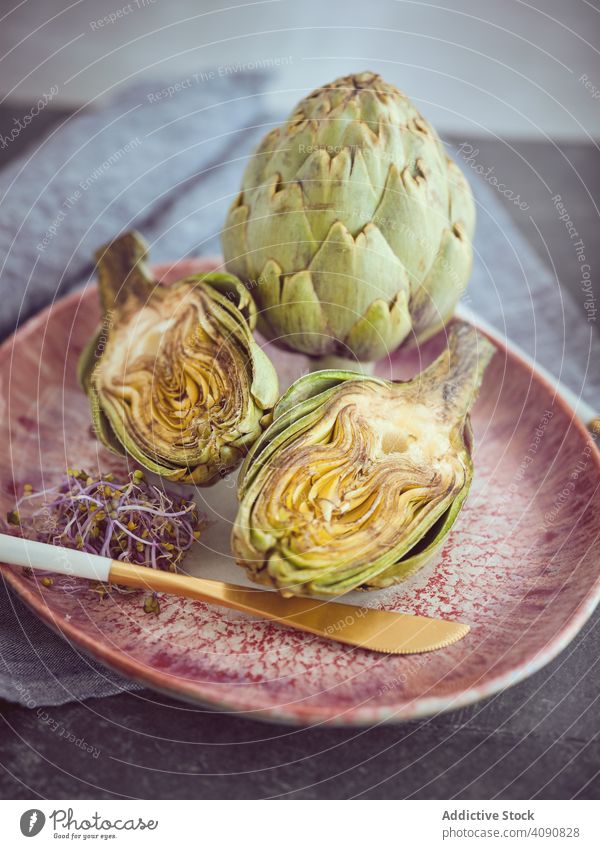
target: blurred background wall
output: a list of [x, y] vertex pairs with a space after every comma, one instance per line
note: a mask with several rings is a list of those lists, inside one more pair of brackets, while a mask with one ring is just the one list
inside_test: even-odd
[[344, 0], [259, 0], [247, 3], [182, 0], [41, 0], [3, 1], [0, 17], [0, 99], [4, 105], [29, 104], [54, 87], [49, 108], [73, 109], [83, 104], [94, 107], [119, 86], [147, 80], [149, 93], [164, 80], [207, 86], [213, 77], [253, 68], [272, 68], [278, 73], [269, 93], [286, 110], [308, 90], [341, 74], [370, 67], [404, 89], [442, 133], [542, 139], [585, 140], [600, 136], [600, 63], [599, 58], [600, 6], [598, 0], [442, 0], [438, 3], [415, 0]]

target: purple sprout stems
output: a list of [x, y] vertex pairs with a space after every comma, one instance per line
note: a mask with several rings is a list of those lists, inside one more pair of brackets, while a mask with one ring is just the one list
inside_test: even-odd
[[116, 559], [167, 571], [175, 571], [188, 550], [199, 537], [205, 523], [194, 502], [147, 483], [141, 471], [134, 472], [122, 485], [115, 482], [112, 475], [95, 478], [80, 470], [70, 470], [58, 486], [38, 493], [27, 492], [17, 503], [17, 514], [33, 500], [52, 494], [53, 498], [32, 512], [30, 524], [21, 522], [23, 534], [45, 542], [61, 545]]

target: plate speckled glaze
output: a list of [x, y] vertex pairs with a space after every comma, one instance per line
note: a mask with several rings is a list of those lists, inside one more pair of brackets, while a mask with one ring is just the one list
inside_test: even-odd
[[[476, 474], [468, 501], [438, 556], [404, 584], [384, 590], [347, 596], [344, 601], [466, 622], [473, 628], [467, 638], [444, 650], [417, 656], [384, 656], [330, 642], [203, 603], [164, 596], [159, 616], [143, 614], [140, 596], [115, 594], [103, 599], [84, 588], [70, 595], [4, 565], [0, 568], [9, 585], [48, 624], [107, 665], [158, 690], [199, 703], [262, 718], [293, 723], [364, 724], [405, 720], [463, 706], [510, 686], [540, 668], [565, 647], [592, 612], [600, 594], [599, 455], [585, 429], [549, 385], [519, 359], [500, 348], [489, 367], [473, 414]], [[37, 487], [54, 485], [68, 466], [124, 472], [128, 464], [100, 448], [91, 431], [87, 400], [76, 384], [76, 361], [98, 320], [97, 294], [93, 286], [68, 296], [27, 323], [0, 348], [0, 494], [2, 512], [9, 510], [25, 482]], [[202, 508], [214, 521], [186, 567], [190, 573], [248, 584], [229, 556], [228, 532], [235, 513], [234, 479], [197, 493]], [[417, 373], [444, 346], [443, 334], [419, 349], [378, 364], [377, 374], [405, 378]], [[306, 371], [306, 359], [268, 346], [284, 386]], [[214, 267], [209, 260], [194, 260], [156, 268], [159, 277], [167, 281]]]

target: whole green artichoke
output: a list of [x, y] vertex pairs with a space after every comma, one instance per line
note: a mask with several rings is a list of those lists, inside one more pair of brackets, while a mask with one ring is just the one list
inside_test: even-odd
[[102, 442], [115, 453], [130, 455], [145, 468], [168, 479], [207, 486], [235, 468], [261, 432], [278, 397], [278, 382], [274, 367], [252, 336], [256, 315], [255, 305], [239, 279], [224, 273], [198, 274], [166, 286], [156, 281], [145, 264], [147, 248], [140, 236], [132, 231], [98, 251], [99, 290], [103, 313], [102, 323], [79, 360], [79, 380], [90, 399], [94, 430]]
[[316, 357], [342, 357], [370, 361], [384, 356], [406, 341], [423, 341], [448, 321], [467, 283], [471, 268], [474, 207], [471, 191], [458, 167], [448, 157], [436, 132], [404, 94], [375, 74], [367, 72], [338, 79], [303, 99], [285, 123], [267, 134], [247, 165], [240, 193], [230, 209], [221, 239], [227, 267], [250, 288], [259, 308], [259, 330], [278, 344]]
[[450, 332], [449, 347], [430, 367], [409, 382], [393, 382], [348, 371], [325, 370], [302, 377], [284, 394], [273, 410], [273, 422], [249, 452], [239, 475], [240, 505], [232, 536], [232, 548], [238, 564], [246, 568], [253, 581], [275, 587], [285, 595], [337, 595], [353, 590], [388, 586], [401, 581], [430, 558], [451, 529], [469, 489], [473, 473], [469, 413], [494, 346], [467, 324], [456, 324]]

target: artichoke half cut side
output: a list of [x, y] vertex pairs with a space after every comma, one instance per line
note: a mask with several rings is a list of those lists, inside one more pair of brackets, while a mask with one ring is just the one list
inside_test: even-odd
[[256, 321], [256, 308], [248, 292], [235, 276], [223, 273], [193, 275], [167, 286], [156, 281], [145, 264], [147, 248], [141, 237], [135, 232], [125, 234], [97, 252], [99, 291], [103, 314], [102, 322], [79, 361], [79, 380], [90, 399], [95, 433], [112, 452], [129, 455], [146, 469], [171, 480], [206, 486], [236, 468], [261, 432], [278, 397], [278, 381], [274, 367], [252, 336]]
[[473, 473], [469, 412], [495, 347], [468, 324], [456, 323], [449, 333], [449, 346], [431, 366], [409, 382], [394, 382], [345, 371], [320, 371], [301, 378], [283, 395], [274, 410], [272, 423], [249, 452], [239, 475], [240, 505], [232, 537], [234, 556], [253, 581], [275, 587], [285, 595], [339, 595], [355, 589], [372, 589], [397, 583], [424, 563], [434, 553], [452, 527], [470, 487]]

